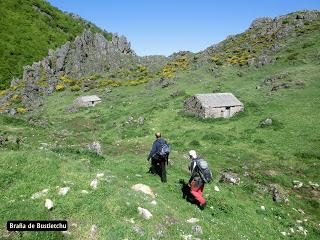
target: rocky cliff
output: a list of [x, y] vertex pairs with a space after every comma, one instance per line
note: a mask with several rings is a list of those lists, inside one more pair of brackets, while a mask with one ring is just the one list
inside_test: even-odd
[[31, 109], [41, 104], [42, 95], [46, 95], [50, 94], [59, 88], [59, 83], [71, 79], [79, 82], [95, 74], [102, 74], [108, 72], [118, 71], [120, 69], [127, 69], [138, 63], [138, 59], [134, 52], [130, 49], [130, 44], [125, 37], [114, 34], [111, 41], [106, 40], [102, 34], [98, 33], [94, 33], [89, 30], [86, 30], [72, 42], [68, 42], [59, 48], [55, 50], [50, 49], [47, 57], [40, 61], [24, 67], [23, 78], [20, 80], [17, 79], [12, 81], [11, 86], [15, 91], [21, 93], [21, 100], [23, 104], [27, 109]]

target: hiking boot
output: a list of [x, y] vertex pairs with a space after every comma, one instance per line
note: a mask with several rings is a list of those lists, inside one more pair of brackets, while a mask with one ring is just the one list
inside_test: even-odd
[[206, 206], [206, 202], [203, 204], [199, 204], [199, 208], [200, 210], [204, 210]]

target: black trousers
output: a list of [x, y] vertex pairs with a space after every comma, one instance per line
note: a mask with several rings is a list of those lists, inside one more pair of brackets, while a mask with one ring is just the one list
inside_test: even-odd
[[157, 174], [160, 176], [162, 182], [167, 182], [166, 171], [166, 163], [167, 163], [166, 159], [161, 159], [161, 160], [154, 158], [152, 158], [151, 161], [151, 167], [150, 172]]

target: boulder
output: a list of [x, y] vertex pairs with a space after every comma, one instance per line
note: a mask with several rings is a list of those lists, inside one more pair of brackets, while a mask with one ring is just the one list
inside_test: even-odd
[[93, 189], [97, 189], [98, 181], [99, 180], [95, 179], [91, 181], [90, 185]]
[[144, 229], [137, 225], [134, 225], [133, 227], [133, 231], [142, 236], [143, 234], [144, 236], [144, 231], [145, 233]]
[[303, 185], [303, 183], [297, 180], [294, 180], [293, 183], [293, 187], [294, 189], [298, 189], [302, 187]]
[[155, 195], [149, 186], [139, 183], [140, 184], [136, 184], [132, 186], [132, 189], [135, 191], [140, 191], [146, 194], [151, 196], [151, 197], [155, 198]]
[[45, 202], [45, 207], [49, 210], [51, 210], [54, 206], [53, 201], [49, 199], [46, 199]]
[[96, 224], [95, 224], [93, 225], [92, 226], [90, 232], [89, 238], [87, 239], [92, 240], [96, 238], [96, 236], [98, 228]]
[[62, 195], [63, 196], [67, 194], [69, 192], [70, 188], [71, 187], [63, 187], [59, 189], [58, 194], [58, 195]]
[[270, 184], [269, 186], [270, 192], [274, 201], [278, 203], [285, 202], [287, 203], [289, 201], [284, 190], [280, 185], [276, 184]]
[[264, 127], [272, 125], [273, 121], [271, 118], [267, 118], [263, 120], [259, 123], [260, 128], [261, 127]]
[[143, 218], [147, 219], [147, 220], [151, 218], [152, 216], [151, 212], [148, 210], [144, 208], [138, 207], [138, 213], [143, 216]]
[[97, 155], [102, 156], [103, 152], [102, 153], [102, 148], [100, 142], [96, 141], [94, 141], [94, 142], [88, 145], [88, 149], [96, 153]]
[[203, 233], [202, 229], [200, 225], [193, 225], [192, 228], [192, 232], [197, 235], [199, 235]]
[[48, 193], [49, 189], [43, 189], [42, 191], [32, 194], [31, 199], [36, 199], [40, 198], [44, 196]]
[[192, 224], [199, 222], [199, 219], [197, 218], [191, 218], [189, 219], [185, 222]]
[[231, 172], [232, 171], [226, 171], [222, 173], [219, 181], [221, 182], [237, 185], [241, 184], [240, 183], [240, 179], [236, 174]]
[[145, 121], [145, 118], [142, 116], [140, 116], [137, 121], [138, 121], [138, 123], [139, 125], [143, 125]]

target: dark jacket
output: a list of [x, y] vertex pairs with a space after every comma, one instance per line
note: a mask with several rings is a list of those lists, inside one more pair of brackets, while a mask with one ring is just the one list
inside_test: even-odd
[[160, 138], [159, 138], [155, 140], [152, 146], [152, 148], [148, 157], [147, 160], [149, 160], [159, 151], [161, 146], [165, 143], [167, 142], [164, 139]]
[[199, 187], [203, 184], [204, 184], [204, 182], [201, 177], [199, 171], [199, 167], [197, 165], [197, 161], [199, 158], [193, 160], [192, 161], [189, 168], [191, 173], [191, 176], [189, 180], [189, 185], [194, 179], [196, 182], [196, 186]]

